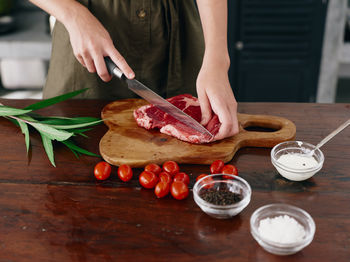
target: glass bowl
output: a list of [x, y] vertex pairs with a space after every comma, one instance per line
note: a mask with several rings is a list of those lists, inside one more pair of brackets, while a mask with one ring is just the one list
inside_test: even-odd
[[[288, 141], [277, 144], [271, 151], [271, 161], [272, 163], [279, 173], [279, 174], [288, 179], [294, 181], [302, 181], [307, 179], [311, 177], [318, 172], [322, 168], [324, 161], [324, 155], [320, 149], [315, 150], [311, 155], [311, 151], [315, 149], [315, 146], [311, 144], [299, 141]], [[314, 158], [314, 159], [318, 163], [311, 167], [300, 168], [296, 167], [288, 166], [278, 161], [279, 158], [284, 155], [288, 155], [289, 154], [293, 154], [301, 156], [306, 156]]]
[[[212, 174], [202, 178], [196, 182], [193, 188], [193, 194], [194, 200], [199, 207], [207, 214], [215, 218], [224, 219], [230, 218], [238, 214], [249, 204], [251, 197], [251, 188], [249, 184], [242, 178], [238, 176], [233, 175], [221, 174]], [[203, 199], [204, 194], [211, 192], [217, 192], [219, 191], [229, 191], [236, 194], [240, 195], [241, 200], [232, 204], [223, 205], [221, 204], [214, 204], [207, 201]]]
[[[259, 208], [251, 215], [250, 222], [250, 227], [251, 233], [254, 238], [259, 244], [263, 248], [267, 251], [274, 254], [279, 255], [290, 255], [295, 253], [301, 250], [312, 242], [314, 236], [315, 230], [315, 224], [313, 219], [308, 213], [301, 209], [297, 207], [285, 204], [271, 204]], [[273, 241], [268, 237], [262, 235], [259, 230], [260, 221], [266, 218], [272, 218], [286, 215], [294, 219], [304, 228], [305, 234], [302, 238], [294, 242], [290, 242], [284, 241], [284, 243]], [[283, 235], [283, 233], [288, 234], [288, 227], [282, 234], [279, 227], [279, 234]]]

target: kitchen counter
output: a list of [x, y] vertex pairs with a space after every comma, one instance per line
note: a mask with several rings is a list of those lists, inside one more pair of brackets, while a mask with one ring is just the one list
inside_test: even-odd
[[[270, 163], [270, 148], [246, 148], [238, 151], [230, 163], [236, 165], [241, 176], [249, 182], [253, 190], [251, 202], [238, 216], [228, 220], [218, 220], [205, 215], [195, 203], [191, 192], [186, 200], [178, 201], [170, 197], [156, 199], [153, 191], [140, 188], [137, 178], [142, 169], [134, 169], [133, 180], [125, 184], [117, 178], [115, 166], [112, 170], [112, 177], [101, 182], [95, 180], [93, 173], [94, 166], [100, 159], [93, 157], [83, 156], [78, 159], [67, 149], [59, 144], [54, 144], [56, 168], [51, 166], [42, 147], [40, 137], [36, 134], [31, 135], [31, 151], [27, 159], [24, 138], [20, 129], [4, 118], [0, 118], [0, 261], [243, 261], [338, 261], [350, 261], [350, 128], [345, 130], [321, 148], [325, 156], [324, 168], [312, 178], [302, 182], [292, 182], [281, 177]], [[313, 242], [299, 253], [285, 257], [272, 255], [263, 250], [250, 234], [249, 219], [254, 210], [263, 205], [276, 202], [292, 204], [305, 210], [315, 219], [316, 231]], [[250, 114], [267, 114], [285, 117], [293, 121], [297, 128], [296, 139], [316, 144], [325, 136], [350, 117], [350, 104], [245, 103], [239, 103], [239, 112]], [[93, 100], [69, 100], [39, 112], [46, 115], [85, 116], [98, 117], [103, 107], [109, 101]], [[97, 153], [99, 141], [107, 129], [102, 123], [88, 132], [89, 138], [76, 138], [77, 145]], [[209, 172], [209, 165], [180, 165], [181, 170], [191, 175], [191, 188], [197, 175]], [[1, 103], [16, 107], [23, 107], [35, 101], [31, 100], [10, 100], [0, 99]]]

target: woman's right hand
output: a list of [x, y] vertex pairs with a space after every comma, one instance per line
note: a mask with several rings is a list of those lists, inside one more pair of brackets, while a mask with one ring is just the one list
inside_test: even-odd
[[108, 72], [104, 61], [104, 57], [109, 56], [112, 60], [121, 70], [127, 78], [132, 79], [135, 75], [133, 71], [122, 56], [115, 47], [109, 34], [102, 24], [98, 20], [89, 10], [76, 2], [75, 8], [78, 8], [77, 12], [73, 12], [73, 16], [67, 18], [62, 21], [69, 33], [70, 39], [74, 54], [78, 61], [91, 73], [97, 72], [101, 79], [106, 82], [110, 81], [112, 77]]

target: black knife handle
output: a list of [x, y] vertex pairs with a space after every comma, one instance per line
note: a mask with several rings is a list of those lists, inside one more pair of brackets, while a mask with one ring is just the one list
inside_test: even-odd
[[109, 72], [109, 74], [117, 76], [120, 79], [122, 79], [123, 75], [123, 73], [116, 65], [111, 59], [110, 57], [104, 57], [104, 58], [108, 72]]

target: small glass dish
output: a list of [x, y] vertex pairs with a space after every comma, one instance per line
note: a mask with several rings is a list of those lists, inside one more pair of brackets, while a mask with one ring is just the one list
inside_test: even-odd
[[[193, 188], [193, 194], [194, 200], [199, 207], [207, 214], [215, 218], [221, 219], [225, 219], [230, 218], [238, 214], [249, 204], [251, 197], [251, 188], [249, 184], [242, 178], [238, 176], [233, 175], [221, 174], [213, 174], [204, 177], [196, 182]], [[229, 191], [236, 194], [240, 196], [240, 201], [236, 202], [232, 204], [224, 205], [214, 204], [207, 201], [202, 198], [203, 194], [210, 192], [215, 192], [222, 191]]]
[[[322, 168], [324, 161], [324, 156], [320, 148], [312, 152], [315, 148], [315, 146], [311, 144], [299, 141], [288, 141], [277, 144], [271, 151], [271, 161], [272, 163], [279, 173], [279, 174], [288, 179], [294, 181], [302, 181], [307, 179], [311, 177], [317, 173]], [[288, 166], [278, 161], [281, 156], [286, 155], [294, 155], [292, 154], [308, 157], [312, 157], [317, 163], [311, 167], [300, 168]]]
[[[290, 205], [277, 203], [263, 206], [254, 211], [250, 219], [250, 227], [251, 233], [254, 238], [259, 244], [263, 248], [267, 251], [273, 254], [280, 255], [290, 255], [295, 253], [301, 250], [312, 242], [314, 235], [316, 227], [314, 221], [310, 215], [305, 211], [297, 207]], [[260, 221], [266, 218], [272, 218], [286, 215], [294, 219], [304, 228], [305, 236], [300, 240], [295, 242], [285, 243], [276, 242], [269, 239], [265, 238], [260, 234], [259, 229]]]

